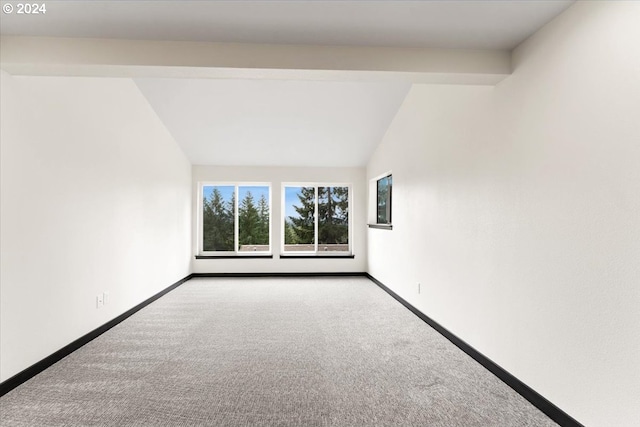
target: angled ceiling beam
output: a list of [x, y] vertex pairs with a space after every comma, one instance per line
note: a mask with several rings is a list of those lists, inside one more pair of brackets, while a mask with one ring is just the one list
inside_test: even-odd
[[445, 49], [333, 46], [283, 45], [157, 41], [3, 36], [0, 40], [1, 68], [13, 75], [92, 76], [121, 77], [250, 78], [332, 80], [365, 80], [400, 79], [416, 83], [441, 83], [494, 85], [511, 73], [511, 56], [509, 51]]

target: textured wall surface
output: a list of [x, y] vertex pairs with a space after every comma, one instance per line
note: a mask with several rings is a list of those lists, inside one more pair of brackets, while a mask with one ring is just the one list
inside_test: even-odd
[[581, 422], [590, 426], [633, 426], [640, 417], [640, 262], [640, 47], [640, 4], [636, 2], [578, 2], [514, 51], [514, 74], [493, 88], [414, 85], [368, 166], [368, 179], [393, 170], [393, 230], [368, 230], [369, 273]]
[[[2, 71], [1, 196], [1, 352], [0, 379], [5, 380], [106, 322], [189, 274], [190, 260], [191, 166], [132, 81], [128, 79], [13, 77]], [[96, 295], [105, 291], [109, 292], [109, 303], [96, 309]]]

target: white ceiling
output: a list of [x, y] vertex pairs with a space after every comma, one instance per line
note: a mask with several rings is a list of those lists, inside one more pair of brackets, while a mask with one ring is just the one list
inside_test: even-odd
[[409, 89], [410, 84], [389, 82], [329, 82], [325, 81], [161, 79], [134, 79], [140, 89], [193, 164], [291, 166], [323, 166], [346, 167], [365, 165], [374, 149], [380, 141]]
[[[356, 1], [123, 1], [56, 1], [48, 0], [46, 16], [22, 16], [2, 13], [0, 17], [2, 35], [103, 38], [273, 44], [405, 47], [511, 50], [570, 5], [574, 0]], [[239, 74], [223, 79], [136, 78], [135, 82], [193, 164], [307, 166], [364, 166], [402, 103], [410, 84], [397, 80], [363, 81], [341, 73], [338, 81], [297, 80], [295, 76], [284, 80], [242, 79]]]
[[512, 49], [547, 22], [569, 6], [574, 0], [534, 0], [361, 1], [318, 1], [314, 0], [282, 1], [128, 1], [122, 0], [100, 1], [50, 1], [45, 2], [48, 11], [45, 16], [1, 15], [1, 34], [16, 35], [135, 39], [146, 40], [179, 40], [221, 42], [368, 46], [463, 48], [476, 49]]

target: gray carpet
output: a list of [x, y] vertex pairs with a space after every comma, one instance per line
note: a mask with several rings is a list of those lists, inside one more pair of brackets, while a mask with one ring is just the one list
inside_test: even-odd
[[3, 426], [119, 425], [236, 426], [555, 426], [555, 423], [366, 278], [263, 278], [259, 279], [192, 279], [0, 399], [0, 421]]

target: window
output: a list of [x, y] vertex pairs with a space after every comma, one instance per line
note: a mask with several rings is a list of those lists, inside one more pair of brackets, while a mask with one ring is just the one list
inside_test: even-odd
[[385, 224], [390, 225], [392, 222], [392, 212], [391, 208], [392, 204], [392, 175], [387, 175], [377, 180], [377, 184], [376, 211], [377, 211], [376, 220], [376, 224]]
[[292, 185], [284, 185], [283, 192], [284, 196], [283, 201], [283, 253], [310, 253], [326, 255], [351, 253], [350, 224], [349, 208], [350, 204], [350, 185]]
[[269, 184], [207, 184], [200, 185], [201, 214], [200, 223], [200, 245], [199, 252], [204, 255], [218, 253], [237, 254], [271, 253], [270, 227], [271, 208], [270, 197], [271, 193]]

